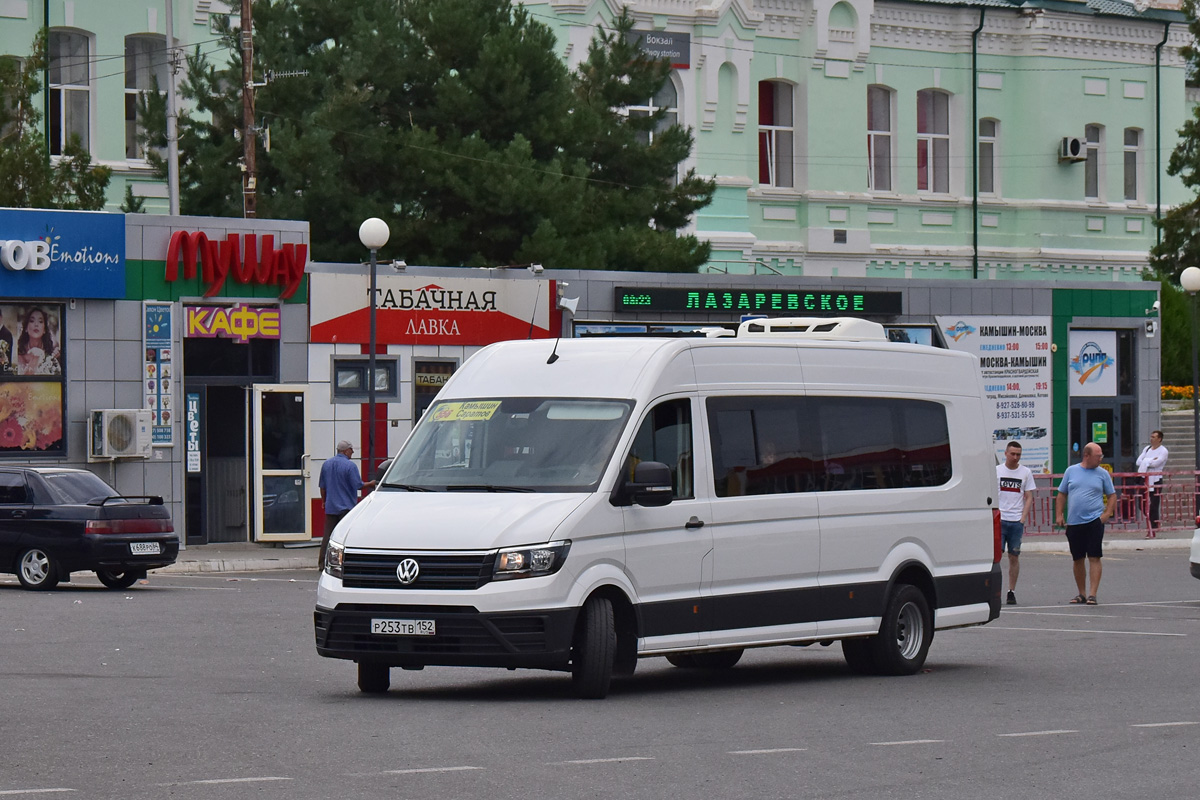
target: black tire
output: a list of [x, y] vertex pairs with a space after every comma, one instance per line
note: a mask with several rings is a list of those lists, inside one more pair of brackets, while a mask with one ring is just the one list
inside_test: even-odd
[[390, 687], [390, 669], [387, 665], [370, 662], [361, 662], [357, 663], [358, 671], [358, 677], [357, 681], [360, 692], [368, 694], [382, 694], [387, 693]]
[[592, 597], [583, 606], [577, 623], [571, 661], [572, 678], [577, 696], [587, 699], [602, 699], [607, 695], [611, 682], [616, 651], [616, 635], [611, 601], [602, 597]]
[[851, 671], [861, 674], [869, 674], [875, 671], [875, 666], [872, 652], [871, 641], [867, 639], [845, 639], [841, 642], [844, 657]]
[[134, 585], [145, 574], [138, 571], [114, 572], [106, 570], [96, 570], [97, 577], [103, 585], [110, 589], [127, 589]]
[[17, 560], [17, 576], [22, 586], [27, 589], [34, 590], [50, 590], [56, 587], [60, 580], [59, 566], [57, 560], [48, 552], [40, 548], [35, 547], [23, 550]]
[[729, 669], [736, 665], [744, 653], [744, 649], [733, 649], [720, 651], [693, 653], [675, 654], [667, 656], [667, 661], [678, 668], [693, 669], [720, 670]]
[[885, 610], [879, 634], [868, 639], [875, 671], [884, 675], [910, 675], [916, 673], [924, 664], [934, 633], [932, 616], [928, 602], [924, 594], [913, 585], [897, 584], [892, 591]]

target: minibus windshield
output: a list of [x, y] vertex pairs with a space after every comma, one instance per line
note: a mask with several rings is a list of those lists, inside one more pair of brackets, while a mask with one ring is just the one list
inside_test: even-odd
[[509, 492], [594, 492], [634, 406], [632, 400], [520, 397], [441, 401], [430, 407], [380, 483], [382, 490]]

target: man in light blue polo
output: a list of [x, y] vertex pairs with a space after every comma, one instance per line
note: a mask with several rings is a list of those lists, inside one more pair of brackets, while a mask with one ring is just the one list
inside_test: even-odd
[[319, 485], [325, 513], [324, 530], [318, 563], [319, 568], [323, 569], [328, 540], [335, 527], [356, 504], [360, 490], [374, 488], [375, 480], [363, 482], [359, 473], [359, 467], [350, 459], [355, 449], [348, 441], [342, 440], [336, 444], [336, 456], [325, 461], [320, 472]]
[[[1084, 446], [1081, 463], [1067, 468], [1057, 489], [1056, 506], [1057, 525], [1065, 527], [1073, 563], [1073, 571], [1078, 593], [1070, 602], [1076, 604], [1097, 605], [1096, 597], [1102, 573], [1102, 544], [1105, 522], [1113, 516], [1116, 503], [1116, 493], [1110, 474], [1100, 466], [1103, 455], [1100, 445], [1089, 443]], [[1085, 555], [1087, 559], [1088, 592], [1085, 596]]]

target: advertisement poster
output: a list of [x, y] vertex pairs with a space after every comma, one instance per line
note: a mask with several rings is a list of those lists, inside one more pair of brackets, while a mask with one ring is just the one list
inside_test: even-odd
[[186, 404], [186, 428], [185, 432], [186, 444], [186, 473], [201, 473], [201, 451], [200, 446], [201, 440], [200, 393], [187, 393], [185, 398]]
[[0, 305], [0, 455], [17, 457], [40, 456], [64, 456], [66, 452], [63, 425], [65, 411], [64, 388], [66, 358], [62, 346], [64, 339], [64, 305], [57, 303], [6, 304]]
[[985, 412], [998, 459], [1002, 462], [1005, 447], [1009, 441], [1019, 441], [1022, 446], [1022, 463], [1036, 473], [1050, 473], [1051, 426], [1051, 318], [1047, 317], [971, 316], [967, 317], [938, 317], [938, 323], [949, 348], [973, 354], [979, 358], [985, 395]]
[[1071, 396], [1113, 397], [1117, 394], [1116, 331], [1102, 331], [1072, 330], [1069, 335], [1070, 358], [1069, 363], [1069, 384]]
[[125, 218], [123, 214], [100, 212], [60, 211], [0, 208], [0, 272], [4, 277], [4, 296], [10, 297], [124, 298], [125, 294]]
[[147, 301], [144, 305], [144, 359], [143, 370], [144, 394], [144, 407], [151, 411], [152, 441], [155, 446], [169, 446], [173, 444], [173, 423], [176, 413], [173, 400], [174, 395], [175, 371], [172, 349], [172, 303]]

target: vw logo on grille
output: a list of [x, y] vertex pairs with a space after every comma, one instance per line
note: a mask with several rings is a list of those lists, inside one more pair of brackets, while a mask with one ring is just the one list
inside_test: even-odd
[[417, 579], [419, 572], [419, 564], [415, 559], [409, 558], [405, 558], [398, 565], [396, 571], [397, 578], [401, 584], [406, 585], [412, 584]]

